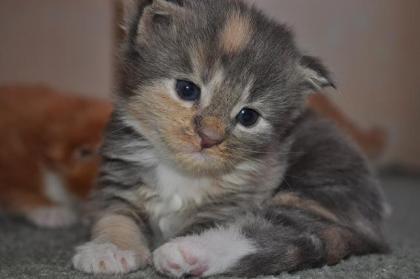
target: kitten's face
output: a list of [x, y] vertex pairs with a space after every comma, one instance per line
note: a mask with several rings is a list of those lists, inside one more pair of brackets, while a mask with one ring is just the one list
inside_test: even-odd
[[121, 96], [129, 118], [157, 148], [163, 156], [167, 157], [186, 170], [197, 173], [211, 173], [227, 171], [244, 161], [260, 160], [279, 145], [290, 127], [301, 111], [306, 91], [329, 84], [324, 69], [313, 60], [305, 60], [296, 48], [291, 35], [285, 27], [274, 23], [239, 1], [213, 0], [195, 0], [173, 1], [156, 0], [152, 1], [137, 1], [139, 13], [131, 18], [130, 34], [125, 47], [121, 91]]

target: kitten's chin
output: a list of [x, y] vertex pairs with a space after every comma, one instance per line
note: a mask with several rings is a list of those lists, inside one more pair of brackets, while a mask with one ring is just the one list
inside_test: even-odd
[[217, 160], [210, 155], [209, 155], [204, 152], [198, 151], [200, 152], [194, 152], [188, 155], [191, 159], [194, 162], [198, 165], [213, 165], [217, 164], [218, 160]]
[[177, 165], [186, 171], [194, 175], [220, 175], [225, 173], [230, 170], [229, 164], [221, 159], [209, 154], [205, 151], [195, 151], [179, 154], [176, 157]]

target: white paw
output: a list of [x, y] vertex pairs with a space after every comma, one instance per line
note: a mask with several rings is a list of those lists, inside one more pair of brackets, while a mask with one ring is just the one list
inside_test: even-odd
[[40, 227], [51, 228], [58, 228], [71, 226], [77, 222], [77, 214], [71, 208], [65, 207], [58, 206], [54, 207], [49, 207], [39, 208], [29, 212], [26, 216], [31, 222]]
[[246, 237], [242, 235], [239, 229], [234, 227], [227, 228], [218, 228], [206, 231], [200, 235], [193, 235], [175, 239], [165, 244], [153, 252], [153, 260], [155, 267], [160, 273], [177, 278], [188, 275], [200, 277], [204, 277], [221, 274], [226, 272], [237, 264], [241, 258], [256, 251], [255, 247]]
[[167, 276], [179, 278], [186, 275], [190, 275], [199, 277], [204, 275], [207, 270], [208, 272], [209, 264], [209, 258], [207, 257], [205, 247], [202, 247], [198, 242], [194, 241], [190, 242], [187, 238], [180, 238], [165, 244], [153, 252], [153, 259], [154, 265], [157, 271]]
[[89, 242], [76, 248], [76, 255], [72, 258], [73, 265], [76, 269], [87, 273], [100, 274], [125, 274], [136, 270], [140, 268], [140, 262], [139, 258], [134, 251], [122, 251], [115, 245], [111, 243], [104, 243], [102, 244], [93, 242]]

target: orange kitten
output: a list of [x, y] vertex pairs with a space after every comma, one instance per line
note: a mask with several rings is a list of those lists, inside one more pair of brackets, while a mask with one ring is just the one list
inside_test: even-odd
[[106, 102], [57, 93], [45, 87], [0, 87], [0, 208], [8, 213], [23, 215], [34, 224], [45, 227], [58, 227], [70, 225], [77, 221], [76, 203], [87, 198], [92, 187], [98, 170], [99, 158], [97, 151], [101, 141], [103, 131], [112, 109], [110, 104]]

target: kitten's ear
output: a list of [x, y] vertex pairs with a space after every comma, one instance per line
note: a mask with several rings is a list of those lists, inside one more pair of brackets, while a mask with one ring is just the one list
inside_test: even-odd
[[174, 16], [175, 16], [181, 12], [183, 5], [183, 0], [120, 0], [119, 3], [120, 17], [119, 21], [121, 30], [124, 34], [124, 37], [128, 37], [132, 31], [137, 33], [137, 35], [148, 30], [153, 27], [159, 27], [159, 25], [169, 25]]
[[329, 71], [327, 69], [321, 62], [318, 58], [309, 56], [303, 56], [300, 61], [300, 68], [305, 78], [305, 82], [304, 83], [305, 89], [312, 91], [317, 91], [322, 89], [326, 87], [332, 87], [336, 89], [336, 86], [330, 75]]
[[117, 20], [119, 25], [120, 30], [123, 34], [123, 37], [127, 37], [130, 29], [132, 25], [139, 13], [141, 13], [141, 10], [152, 3], [152, 0], [120, 0], [117, 2], [118, 8]]
[[140, 19], [138, 26], [138, 31], [137, 35], [142, 39], [147, 41], [151, 35], [159, 33], [165, 36], [176, 33], [176, 29], [178, 25], [177, 22], [182, 20], [185, 16], [186, 11], [183, 6], [183, 1], [179, 0], [153, 0], [151, 5], [145, 8]]

